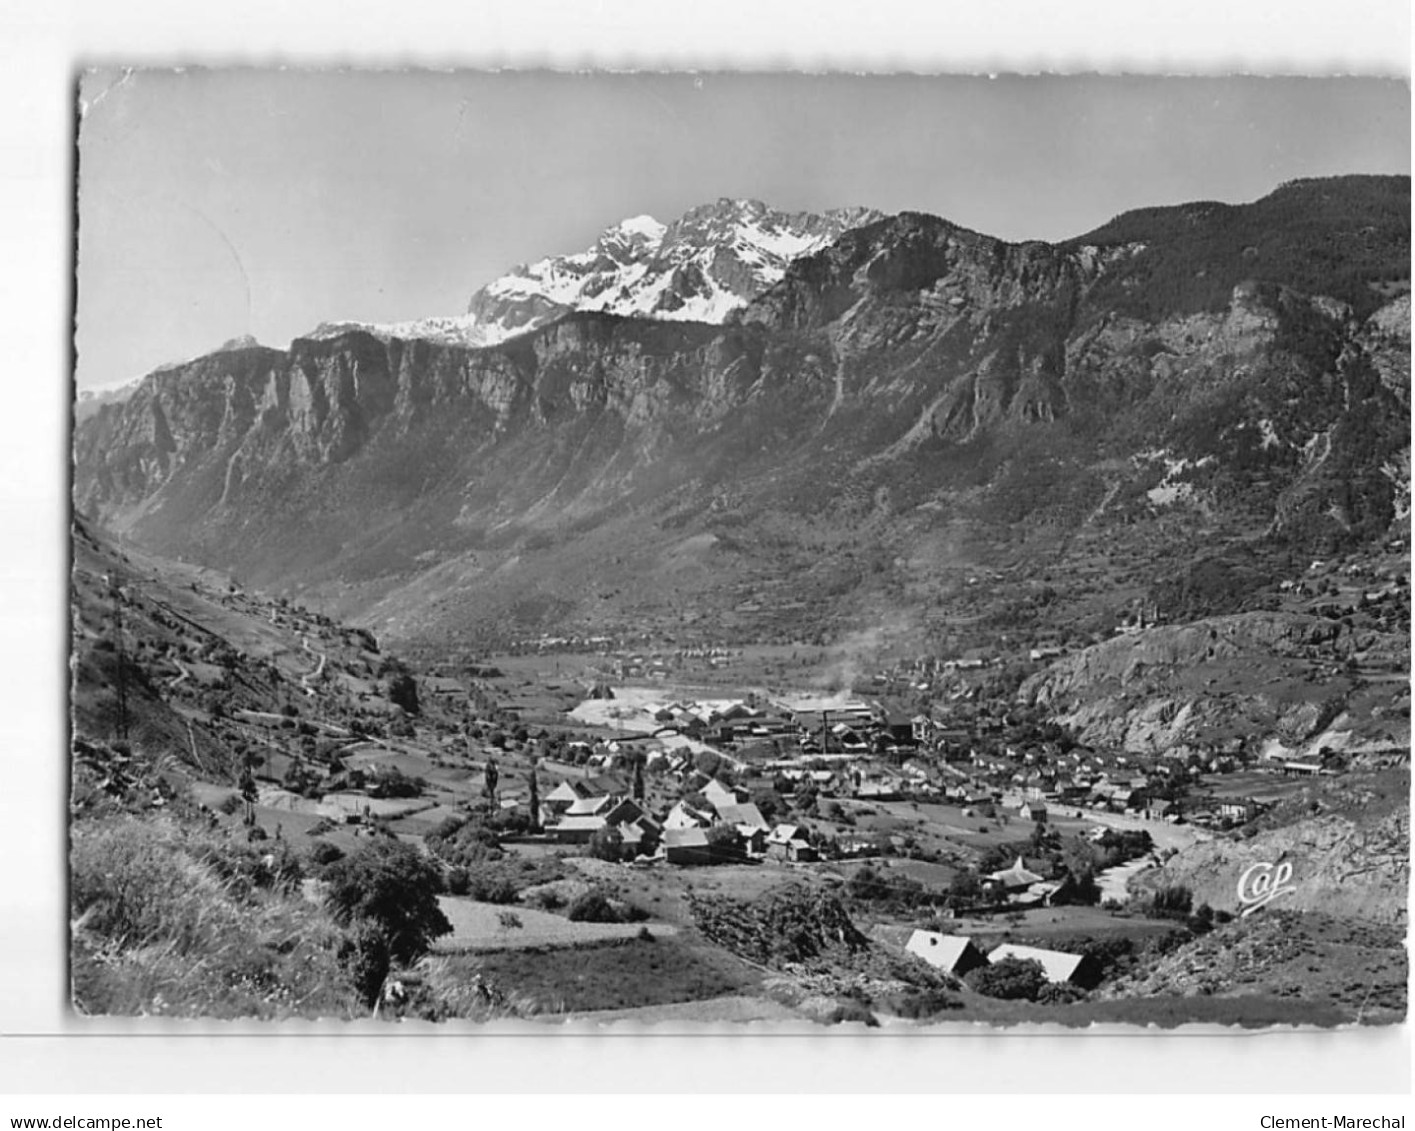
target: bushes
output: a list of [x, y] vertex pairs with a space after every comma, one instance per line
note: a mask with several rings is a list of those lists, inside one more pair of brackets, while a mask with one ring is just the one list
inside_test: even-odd
[[569, 905], [567, 916], [572, 922], [615, 923], [622, 921], [620, 915], [602, 892], [592, 889], [575, 897]]
[[429, 851], [449, 865], [467, 867], [498, 859], [502, 856], [496, 832], [481, 821], [449, 818], [425, 837], [425, 844]]
[[1197, 935], [1206, 934], [1213, 930], [1215, 923], [1215, 914], [1214, 909], [1206, 903], [1201, 905], [1187, 920], [1187, 925], [1192, 932]]
[[496, 904], [509, 904], [516, 901], [519, 889], [512, 877], [501, 868], [493, 864], [463, 869], [467, 877], [466, 888], [464, 894], [475, 900]]
[[233, 793], [223, 798], [216, 806], [217, 811], [227, 816], [233, 816], [242, 806], [242, 799], [239, 794]]
[[455, 865], [446, 872], [448, 889], [451, 894], [468, 897], [483, 902], [506, 904], [515, 902], [525, 889], [560, 879], [564, 874], [558, 859], [545, 859], [536, 861], [506, 858], [492, 860], [488, 859]]
[[467, 818], [459, 816], [450, 816], [445, 818], [428, 833], [428, 839], [447, 840], [452, 839], [467, 822]]
[[257, 847], [250, 843], [244, 845], [231, 841], [209, 841], [194, 845], [191, 851], [241, 896], [257, 889], [275, 889], [292, 892], [303, 878], [303, 869], [297, 855], [287, 842], [280, 841], [267, 848]]
[[529, 894], [527, 901], [531, 905], [545, 911], [557, 911], [565, 905], [564, 896], [552, 886], [547, 886], [539, 889]]
[[1087, 992], [1078, 986], [1068, 983], [1053, 983], [1049, 982], [1039, 990], [1035, 999], [1038, 1004], [1055, 1005], [1064, 1005], [1087, 999]]
[[1180, 929], [1175, 929], [1163, 935], [1150, 938], [1144, 945], [1143, 953], [1148, 958], [1162, 957], [1173, 952], [1192, 940], [1193, 936], [1188, 930]]
[[846, 884], [846, 892], [853, 899], [868, 902], [889, 900], [891, 893], [889, 882], [873, 867], [866, 865], [852, 874]]
[[347, 972], [364, 1007], [372, 1007], [377, 1002], [392, 965], [391, 948], [387, 934], [375, 923], [364, 919], [353, 923], [338, 953], [339, 963]]
[[356, 854], [331, 865], [324, 874], [329, 886], [327, 902], [336, 919], [343, 924], [368, 923], [380, 930], [386, 939], [391, 959], [408, 963], [426, 951], [434, 939], [453, 929], [435, 900], [442, 884], [439, 869], [414, 848], [390, 838], [373, 842]]
[[942, 990], [933, 989], [888, 996], [879, 1003], [888, 1012], [900, 1017], [913, 1020], [923, 1020], [936, 1016], [941, 1013], [962, 1008], [963, 1004], [957, 997]]
[[521, 834], [529, 829], [529, 817], [524, 812], [481, 811], [464, 816], [446, 818], [427, 835], [425, 842], [430, 851], [448, 864], [466, 866], [499, 860], [503, 855], [499, 846], [501, 836]]
[[624, 854], [623, 836], [619, 829], [611, 826], [606, 826], [593, 833], [588, 844], [588, 855], [596, 859], [616, 863], [622, 859]]
[[1052, 904], [1058, 906], [1070, 904], [1093, 906], [1100, 902], [1100, 890], [1092, 872], [1085, 870], [1078, 875], [1068, 871], [1060, 886], [1051, 899]]
[[1150, 833], [1142, 830], [1123, 830], [1107, 829], [1098, 842], [1090, 846], [1092, 870], [1105, 870], [1152, 853], [1154, 846]]
[[869, 949], [868, 939], [853, 925], [840, 901], [833, 895], [796, 886], [788, 886], [766, 892], [750, 902], [719, 896], [700, 897], [689, 892], [688, 903], [695, 924], [705, 937], [737, 955], [764, 966], [778, 968], [786, 964], [808, 962], [829, 953], [852, 953]]
[[1188, 919], [1192, 908], [1192, 891], [1184, 885], [1174, 885], [1161, 888], [1155, 891], [1148, 901], [1148, 913], [1155, 917], [1164, 918]]
[[468, 896], [470, 889], [470, 874], [465, 867], [453, 867], [447, 872], [446, 883], [447, 890], [451, 895], [460, 896]]
[[920, 882], [902, 874], [888, 874], [869, 865], [865, 865], [852, 874], [846, 884], [846, 891], [850, 898], [863, 902], [874, 902], [895, 904], [906, 907], [932, 902], [933, 897]]
[[367, 793], [372, 798], [379, 799], [419, 797], [427, 787], [426, 781], [419, 777], [409, 777], [395, 766], [377, 771]]
[[965, 977], [965, 981], [974, 991], [987, 996], [1001, 999], [1035, 1001], [1048, 983], [1043, 965], [1035, 960], [1008, 957], [999, 961], [973, 970]]
[[418, 715], [420, 710], [417, 682], [406, 668], [396, 661], [385, 661], [382, 674], [387, 674], [388, 678], [385, 687], [385, 694], [389, 701], [410, 715]]
[[852, 1022], [862, 1023], [868, 1027], [879, 1027], [879, 1023], [866, 1004], [852, 998], [844, 998], [823, 1018], [829, 1025]]
[[317, 868], [322, 868], [344, 858], [345, 854], [337, 845], [320, 841], [312, 845], [309, 851], [308, 856], [310, 863]]

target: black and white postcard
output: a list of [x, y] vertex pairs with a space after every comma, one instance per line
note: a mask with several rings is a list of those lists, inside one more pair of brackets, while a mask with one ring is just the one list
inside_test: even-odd
[[83, 1017], [161, 1019], [787, 1027], [886, 1034], [957, 1026], [1386, 1026], [1406, 1020], [1410, 814], [1410, 93], [1404, 80], [1328, 77], [129, 67], [103, 65], [78, 76], [67, 915], [72, 1010]]

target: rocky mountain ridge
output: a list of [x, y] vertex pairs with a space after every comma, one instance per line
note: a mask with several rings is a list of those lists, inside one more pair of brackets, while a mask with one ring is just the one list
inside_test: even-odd
[[1161, 869], [1142, 876], [1146, 888], [1181, 885], [1192, 890], [1195, 907], [1203, 903], [1238, 915], [1245, 909], [1238, 893], [1238, 880], [1252, 867], [1285, 862], [1291, 866], [1290, 890], [1272, 899], [1274, 910], [1311, 911], [1370, 922], [1402, 925], [1406, 922], [1409, 884], [1409, 812], [1407, 808], [1372, 821], [1341, 814], [1323, 815], [1241, 841], [1220, 838], [1192, 847]]
[[[150, 376], [123, 405], [104, 408], [75, 432], [75, 502], [81, 511], [161, 552], [228, 563], [249, 583], [305, 593], [399, 638], [441, 631], [534, 632], [550, 625], [678, 621], [685, 602], [699, 610], [751, 607], [782, 586], [830, 598], [806, 604], [846, 618], [906, 607], [922, 618], [952, 591], [951, 571], [1007, 561], [1025, 577], [1092, 543], [1155, 586], [1156, 547], [1177, 536], [1200, 558], [1222, 552], [1310, 555], [1384, 536], [1408, 512], [1409, 178], [1352, 178], [1290, 186], [1255, 204], [1222, 212], [1218, 237], [1192, 208], [1117, 222], [1067, 245], [1009, 244], [918, 213], [873, 220], [786, 266], [781, 279], [718, 325], [577, 311], [489, 349], [352, 332], [294, 341], [288, 351], [244, 347]], [[1162, 594], [1184, 618], [1232, 610], [1240, 598], [1167, 569]], [[1342, 296], [1300, 290], [1314, 256]], [[851, 539], [855, 562], [827, 551]]]
[[609, 226], [585, 252], [550, 257], [519, 266], [473, 293], [464, 315], [421, 319], [396, 324], [326, 323], [307, 336], [326, 339], [357, 329], [381, 339], [423, 340], [472, 347], [492, 346], [545, 326], [572, 312], [599, 312], [622, 316], [717, 324], [782, 278], [790, 262], [823, 248], [848, 229], [881, 218], [881, 213], [862, 208], [834, 209], [821, 214], [780, 212], [757, 201], [724, 199], [694, 209], [667, 225], [643, 214]]
[[1387, 672], [1402, 670], [1409, 639], [1403, 633], [1361, 630], [1339, 620], [1274, 610], [1208, 618], [1180, 625], [1158, 626], [1118, 636], [1059, 660], [1024, 681], [1019, 693], [1092, 745], [1182, 758], [1228, 747], [1258, 754], [1257, 737], [1271, 744], [1267, 753], [1319, 759], [1321, 752], [1360, 752], [1409, 746], [1409, 722], [1373, 710], [1356, 657]]

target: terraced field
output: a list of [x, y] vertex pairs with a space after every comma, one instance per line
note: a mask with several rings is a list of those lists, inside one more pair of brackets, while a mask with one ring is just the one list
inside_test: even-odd
[[439, 904], [453, 927], [453, 933], [438, 939], [433, 949], [446, 953], [566, 947], [636, 938], [645, 927], [654, 935], [670, 936], [678, 933], [674, 925], [655, 922], [639, 924], [574, 922], [563, 916], [519, 906], [510, 907], [451, 896], [439, 897]]

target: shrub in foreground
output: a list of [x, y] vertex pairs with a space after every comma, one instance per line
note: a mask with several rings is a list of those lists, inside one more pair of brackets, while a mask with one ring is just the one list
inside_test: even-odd
[[1035, 1001], [1048, 983], [1044, 968], [1037, 960], [1009, 957], [970, 972], [964, 979], [968, 986], [982, 995], [1001, 999]]
[[355, 987], [337, 957], [346, 937], [323, 912], [285, 884], [257, 881], [248, 864], [250, 848], [211, 832], [190, 830], [173, 821], [148, 822], [122, 818], [75, 824], [70, 836], [71, 980], [74, 1007], [87, 1014], [140, 1014], [215, 1018], [352, 1017], [362, 1012]]
[[620, 921], [620, 916], [604, 894], [592, 889], [575, 897], [571, 902], [567, 911], [567, 916], [572, 922], [616, 923]]
[[853, 998], [843, 998], [825, 1018], [828, 1024], [836, 1024], [852, 1022], [861, 1022], [868, 1027], [879, 1027], [879, 1023], [866, 1004]]
[[336, 919], [347, 926], [362, 921], [373, 925], [385, 935], [392, 959], [409, 963], [427, 951], [434, 939], [453, 930], [435, 899], [442, 886], [440, 870], [416, 849], [395, 839], [376, 840], [356, 853], [329, 866], [324, 877], [328, 885], [327, 903]]
[[345, 852], [336, 845], [323, 841], [316, 841], [309, 850], [308, 857], [311, 865], [318, 869], [334, 863], [344, 858]]
[[924, 1020], [948, 1011], [962, 1008], [962, 1003], [957, 997], [942, 990], [925, 990], [919, 992], [905, 993], [888, 996], [878, 1004], [887, 1011], [903, 1018], [914, 1020]]

